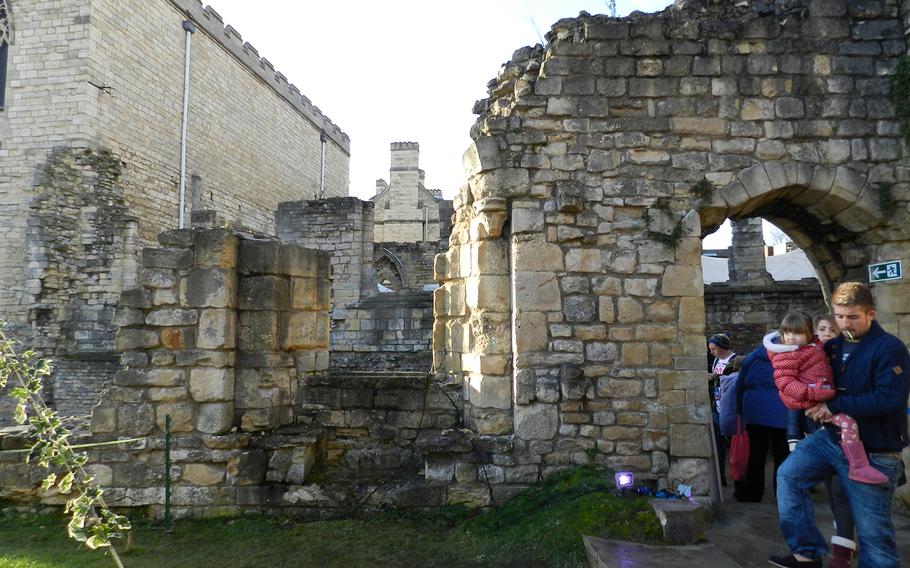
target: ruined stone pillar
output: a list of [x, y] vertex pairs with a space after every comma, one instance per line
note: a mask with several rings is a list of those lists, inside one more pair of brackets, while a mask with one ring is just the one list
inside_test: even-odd
[[770, 284], [773, 280], [766, 268], [766, 263], [761, 218], [749, 218], [745, 219], [732, 220], [732, 243], [729, 261], [729, 275], [731, 281], [742, 282], [749, 282], [756, 285]]
[[327, 266], [327, 254], [277, 242], [244, 240], [241, 244], [239, 259], [239, 311], [236, 409], [241, 429], [245, 431], [266, 430], [293, 423], [294, 417], [293, 406], [297, 398], [298, 382], [298, 369], [305, 374], [328, 368], [329, 323], [328, 314], [330, 289]]
[[144, 435], [164, 431], [166, 416], [170, 415], [172, 432], [226, 433], [233, 424], [237, 287], [236, 268], [238, 239], [229, 230], [178, 230], [165, 232], [158, 236], [162, 248], [144, 250], [137, 288], [124, 292], [113, 322], [119, 326], [116, 341], [123, 367], [114, 377], [114, 387], [106, 393], [92, 414], [92, 430], [94, 434]]

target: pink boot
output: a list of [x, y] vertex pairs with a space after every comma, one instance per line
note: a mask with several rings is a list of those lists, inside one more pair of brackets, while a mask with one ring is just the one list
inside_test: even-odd
[[851, 561], [855, 553], [856, 545], [854, 541], [842, 537], [834, 536], [831, 541], [831, 555], [826, 568], [851, 568]]
[[831, 419], [841, 430], [841, 440], [840, 445], [849, 463], [849, 478], [860, 483], [875, 484], [883, 484], [889, 480], [886, 476], [870, 465], [863, 445], [859, 438], [857, 424], [852, 418], [844, 414], [838, 414]]

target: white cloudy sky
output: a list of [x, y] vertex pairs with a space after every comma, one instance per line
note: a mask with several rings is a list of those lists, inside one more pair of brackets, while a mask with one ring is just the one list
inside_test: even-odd
[[[355, 0], [344, 2], [285, 0], [202, 0], [213, 8], [266, 58], [351, 137], [351, 194], [363, 198], [374, 194], [376, 178], [388, 179], [390, 142], [413, 141], [420, 142], [420, 167], [426, 171], [426, 185], [451, 197], [465, 181], [460, 158], [470, 142], [469, 131], [475, 118], [471, 111], [474, 101], [486, 97], [486, 84], [519, 47], [536, 44], [557, 19], [576, 16], [582, 9], [590, 13], [608, 13], [606, 0], [461, 0], [443, 3], [436, 0]], [[621, 16], [636, 10], [651, 12], [666, 8], [672, 0], [616, 0], [617, 14]]]
[[[420, 167], [426, 171], [426, 187], [440, 189], [450, 198], [465, 181], [460, 158], [470, 142], [469, 131], [476, 117], [470, 112], [475, 101], [486, 96], [486, 85], [517, 48], [538, 43], [557, 19], [577, 16], [578, 12], [608, 13], [608, 0], [462, 0], [442, 3], [437, 0], [353, 0], [346, 2], [298, 0], [210, 0], [213, 8], [267, 59], [351, 137], [351, 195], [366, 198], [374, 194], [376, 178], [389, 178], [389, 144], [398, 141], [420, 142]], [[633, 11], [656, 12], [672, 4], [672, 0], [616, 0], [617, 15], [624, 16]], [[704, 242], [707, 249], [729, 246], [730, 227], [726, 224]]]

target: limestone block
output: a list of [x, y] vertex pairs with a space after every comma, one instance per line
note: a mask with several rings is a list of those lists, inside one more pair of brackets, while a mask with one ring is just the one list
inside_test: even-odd
[[237, 307], [237, 280], [236, 273], [231, 270], [221, 269], [192, 269], [180, 283], [179, 289], [180, 299], [180, 305], [186, 307], [205, 307], [222, 308]]
[[195, 231], [194, 236], [195, 263], [198, 268], [213, 269], [232, 269], [237, 266], [238, 238], [228, 229], [207, 229]]
[[486, 240], [474, 244], [471, 248], [471, 274], [478, 275], [509, 275], [509, 260], [507, 243], [503, 240]]
[[287, 278], [273, 275], [247, 276], [240, 279], [239, 284], [239, 309], [244, 310], [272, 310], [283, 311], [288, 309], [290, 302], [290, 286]]
[[528, 405], [522, 405], [514, 407], [514, 429], [516, 436], [524, 440], [550, 440], [556, 435], [558, 427], [558, 410], [555, 404], [532, 403]]
[[602, 377], [597, 380], [596, 391], [599, 397], [630, 400], [640, 397], [642, 393], [642, 381], [638, 379], [615, 379], [607, 377]]
[[562, 307], [561, 296], [556, 275], [551, 272], [536, 272], [516, 271], [514, 277], [516, 310], [526, 308], [542, 311], [561, 311]]
[[189, 268], [193, 262], [193, 252], [185, 249], [168, 249], [164, 248], [160, 249], [145, 248], [142, 252], [142, 265], [147, 268], [180, 269]]
[[623, 343], [621, 353], [621, 361], [624, 367], [640, 367], [649, 365], [649, 357], [648, 344], [644, 343]]
[[326, 252], [304, 248], [303, 246], [283, 243], [279, 250], [279, 273], [286, 276], [305, 278], [319, 278], [326, 276], [325, 272], [331, 258]]
[[700, 266], [668, 266], [665, 271], [662, 279], [661, 294], [665, 296], [702, 296], [704, 287], [702, 272]]
[[439, 253], [434, 256], [433, 273], [433, 278], [435, 282], [442, 284], [449, 278], [448, 273], [447, 255], [444, 253]]
[[670, 455], [676, 457], [703, 457], [707, 458], [711, 456], [711, 449], [709, 432], [707, 426], [703, 424], [677, 424], [671, 423], [669, 435], [670, 437]]
[[287, 368], [270, 368], [268, 369], [242, 369], [236, 371], [235, 380], [235, 388], [236, 404], [238, 408], [248, 409], [253, 408], [269, 408], [292, 403], [289, 397], [293, 379], [291, 370]]
[[198, 322], [199, 315], [197, 311], [192, 309], [167, 308], [150, 311], [145, 318], [145, 324], [152, 326], [187, 326], [194, 325]]
[[548, 339], [547, 332], [547, 324], [546, 315], [542, 312], [521, 310], [517, 312], [515, 316], [515, 323], [516, 327], [515, 334], [516, 348], [518, 352], [541, 351], [546, 348]]
[[166, 288], [156, 289], [153, 291], [152, 302], [154, 306], [171, 306], [178, 303], [178, 291], [176, 287], [174, 288]]
[[219, 403], [206, 403], [198, 405], [196, 428], [200, 432], [212, 434], [222, 434], [228, 432], [231, 427], [233, 418], [234, 406], [232, 402], [223, 402]]
[[644, 311], [640, 302], [634, 298], [628, 297], [621, 297], [617, 299], [617, 314], [616, 318], [619, 323], [634, 323], [643, 321], [644, 317]]
[[597, 308], [595, 297], [585, 296], [571, 296], [564, 299], [564, 313], [567, 321], [572, 322], [590, 322], [594, 320]]
[[[260, 312], [240, 312], [239, 323], [238, 348], [245, 351], [271, 351], [278, 350], [278, 331], [279, 313], [272, 311], [264, 311]], [[299, 312], [303, 314], [312, 312]]]
[[547, 243], [543, 235], [535, 235], [531, 237], [512, 238], [512, 249], [514, 264], [517, 270], [534, 271], [562, 271], [565, 267], [563, 251], [558, 245]]
[[311, 312], [295, 311], [286, 314], [282, 314], [280, 318], [279, 340], [281, 349], [287, 351], [314, 349], [328, 349], [329, 343], [329, 319], [327, 314], [319, 312]]
[[176, 363], [178, 367], [197, 366], [222, 367], [232, 367], [235, 363], [236, 357], [233, 351], [192, 350], [191, 350], [185, 350], [176, 352]]
[[671, 130], [680, 134], [700, 134], [718, 136], [722, 136], [726, 134], [728, 122], [726, 120], [718, 118], [692, 117], [672, 117], [670, 121]]
[[568, 272], [601, 272], [603, 269], [603, 258], [600, 249], [575, 248], [567, 252], [565, 258], [565, 267]]
[[592, 342], [586, 345], [585, 352], [586, 358], [588, 361], [603, 362], [615, 361], [618, 357], [619, 353], [619, 348], [616, 343], [604, 342]]
[[181, 479], [184, 482], [198, 486], [208, 486], [219, 485], [224, 481], [226, 472], [226, 466], [218, 464], [196, 463], [190, 463], [185, 465]]
[[145, 319], [143, 310], [124, 306], [118, 306], [111, 323], [116, 326], [121, 327], [140, 325], [144, 323]]
[[195, 328], [189, 327], [169, 327], [161, 329], [160, 335], [162, 347], [169, 350], [178, 350], [191, 349], [195, 347]]
[[741, 171], [737, 176], [750, 197], [757, 197], [765, 194], [773, 189], [770, 179], [762, 164], [760, 163], [752, 166]]
[[468, 398], [473, 406], [484, 408], [492, 408], [507, 409], [511, 407], [512, 396], [511, 391], [511, 378], [507, 376], [483, 375], [473, 373], [467, 376], [466, 387], [469, 391]]
[[485, 172], [470, 179], [469, 186], [476, 202], [487, 197], [508, 198], [523, 197], [528, 194], [530, 183], [530, 176], [528, 170], [520, 168], [501, 168]]
[[160, 346], [160, 336], [158, 332], [154, 330], [142, 329], [120, 328], [117, 332], [115, 343], [115, 349], [119, 351], [124, 351], [154, 348]]
[[146, 392], [149, 401], [154, 402], [179, 402], [187, 400], [187, 389], [182, 386], [178, 387], [157, 387], [149, 388]]
[[205, 309], [199, 311], [199, 322], [196, 343], [199, 349], [233, 349], [236, 343], [237, 315], [234, 310], [210, 309]]
[[119, 435], [132, 436], [141, 436], [149, 434], [154, 426], [154, 413], [152, 405], [148, 404], [121, 404], [116, 409], [116, 419], [117, 427], [116, 431]]
[[181, 386], [185, 385], [185, 376], [183, 370], [162, 368], [160, 369], [131, 369], [118, 371], [114, 376], [114, 384], [120, 386], [134, 387], [147, 386], [168, 387]]
[[191, 229], [173, 229], [171, 230], [163, 231], [158, 234], [157, 239], [158, 243], [164, 247], [175, 248], [188, 248], [192, 246], [193, 240], [193, 235], [194, 231]]
[[166, 430], [166, 417], [171, 416], [171, 425], [170, 427], [172, 432], [188, 432], [194, 430], [193, 416], [195, 405], [188, 402], [173, 402], [160, 404], [155, 407], [156, 425], [162, 432]]
[[193, 399], [198, 402], [227, 401], [234, 400], [234, 370], [223, 368], [208, 368], [202, 367], [190, 369], [189, 392]]
[[463, 155], [463, 165], [466, 177], [470, 178], [476, 174], [501, 167], [498, 144], [498, 138], [492, 137], [482, 137], [475, 140], [466, 150]]
[[103, 399], [102, 403], [92, 409], [90, 428], [93, 434], [111, 433], [117, 431], [117, 408], [114, 406], [108, 406], [109, 402]]
[[176, 271], [168, 269], [141, 267], [137, 271], [137, 280], [140, 285], [151, 288], [170, 288], [176, 286], [177, 282]]

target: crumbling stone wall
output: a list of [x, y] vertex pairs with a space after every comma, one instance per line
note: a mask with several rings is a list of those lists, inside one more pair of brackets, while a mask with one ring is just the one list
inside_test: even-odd
[[[332, 260], [332, 299], [331, 366], [338, 369], [403, 370], [428, 370], [430, 365], [430, 349], [433, 316], [431, 294], [422, 288], [432, 282], [430, 261], [438, 250], [438, 243], [374, 243], [373, 204], [352, 197], [282, 203], [276, 216], [276, 233], [281, 240], [329, 252]], [[400, 288], [394, 294], [378, 293], [376, 267], [396, 281]]]
[[348, 193], [349, 138], [306, 98], [215, 13], [196, 0], [155, 0], [138, 4], [92, 0], [18, 0], [13, 15], [14, 41], [10, 46], [6, 98], [0, 122], [0, 317], [13, 324], [17, 336], [57, 361], [54, 393], [64, 413], [84, 413], [97, 398], [99, 384], [110, 383], [113, 355], [112, 301], [131, 281], [138, 251], [164, 229], [178, 226], [178, 194], [185, 34], [181, 22], [190, 18], [198, 28], [192, 40], [187, 156], [186, 221], [192, 207], [216, 211], [224, 220], [269, 233], [278, 201], [318, 195], [323, 149], [325, 153], [325, 196]]
[[[448, 252], [437, 259], [437, 276], [444, 285], [435, 295], [434, 360], [439, 370], [464, 380], [466, 422], [481, 433], [512, 435], [515, 447], [507, 466], [550, 468], [590, 460], [669, 482], [677, 478], [705, 492], [710, 454], [705, 377], [705, 307], [700, 260], [700, 238], [727, 218], [765, 217], [789, 233], [821, 270], [823, 290], [846, 278], [864, 279], [867, 262], [908, 256], [908, 172], [888, 93], [897, 57], [906, 52], [897, 2], [690, 2], [678, 3], [661, 13], [616, 19], [585, 14], [558, 22], [547, 36], [548, 46], [519, 49], [475, 108], [479, 115], [465, 159], [470, 181], [455, 200], [456, 218]], [[910, 340], [907, 282], [876, 285], [882, 324]], [[895, 207], [884, 212], [878, 198], [881, 184], [893, 184]]]

